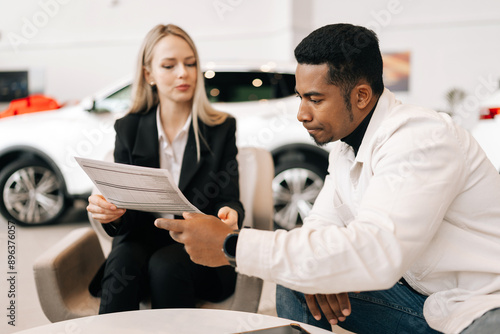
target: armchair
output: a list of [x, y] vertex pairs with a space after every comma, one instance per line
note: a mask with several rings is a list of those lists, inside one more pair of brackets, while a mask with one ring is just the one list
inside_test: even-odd
[[[111, 248], [111, 239], [102, 228], [100, 224], [89, 217], [92, 226], [75, 229], [37, 258], [33, 267], [36, 286], [40, 303], [43, 311], [50, 321], [54, 322], [98, 314], [100, 300], [90, 294], [88, 287], [94, 275], [105, 259]], [[260, 148], [246, 147], [240, 148], [237, 158], [239, 163], [240, 181], [240, 199], [244, 206], [246, 214], [243, 225], [258, 229], [269, 230], [273, 229], [273, 213], [272, 180], [274, 176], [274, 166], [270, 152]], [[263, 283], [261, 279], [238, 274], [235, 291], [233, 295], [221, 303], [214, 303], [202, 302], [199, 307], [212, 308], [221, 308], [240, 311], [257, 312], [261, 295]]]

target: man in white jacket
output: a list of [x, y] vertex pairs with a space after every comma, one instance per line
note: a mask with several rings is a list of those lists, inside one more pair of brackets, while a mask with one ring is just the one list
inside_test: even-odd
[[500, 327], [500, 176], [475, 140], [446, 115], [416, 106], [401, 104], [382, 84], [382, 61], [376, 34], [362, 27], [345, 24], [324, 26], [310, 34], [294, 49], [298, 64], [296, 72], [296, 90], [301, 102], [297, 117], [318, 145], [335, 142], [330, 154], [329, 171], [324, 186], [303, 226], [288, 232], [281, 230], [273, 232], [244, 229], [239, 234], [231, 231], [218, 218], [196, 214], [186, 214], [183, 221], [158, 219], [156, 225], [171, 231], [173, 238], [182, 243], [195, 262], [212, 266], [234, 263], [239, 272], [277, 283], [277, 309], [280, 316], [328, 328], [334, 323], [357, 333], [469, 333], [495, 333]]

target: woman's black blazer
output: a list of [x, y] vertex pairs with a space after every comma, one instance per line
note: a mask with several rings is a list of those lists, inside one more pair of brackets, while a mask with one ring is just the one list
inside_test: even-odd
[[[187, 199], [204, 213], [216, 216], [219, 209], [224, 206], [229, 206], [238, 212], [238, 223], [240, 227], [244, 217], [244, 210], [239, 198], [239, 181], [238, 164], [236, 160], [237, 149], [235, 140], [236, 120], [229, 116], [221, 125], [209, 126], [198, 120], [199, 127], [202, 137], [200, 141], [200, 160], [197, 162], [197, 153], [193, 125], [191, 124], [182, 163], [179, 181], [179, 187]], [[156, 115], [157, 106], [145, 113], [128, 114], [115, 122], [116, 138], [114, 156], [115, 162], [148, 167], [159, 168], [159, 146]], [[169, 238], [168, 231], [159, 229], [154, 226], [154, 221], [157, 217], [154, 213], [131, 210], [127, 211], [118, 224], [102, 224], [107, 233], [115, 238], [114, 243], [123, 240], [139, 240], [163, 244], [164, 238]]]

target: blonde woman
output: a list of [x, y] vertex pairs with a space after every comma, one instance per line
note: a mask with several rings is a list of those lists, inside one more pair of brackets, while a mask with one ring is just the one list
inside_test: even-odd
[[[241, 227], [244, 211], [239, 199], [237, 152], [235, 141], [236, 120], [225, 113], [215, 110], [208, 102], [196, 47], [187, 33], [176, 25], [157, 25], [147, 34], [140, 51], [134, 84], [132, 106], [128, 114], [116, 122], [115, 162], [142, 166], [168, 169], [187, 198], [204, 213], [217, 216], [234, 229]], [[194, 307], [197, 299], [216, 301], [224, 299], [234, 291], [236, 275], [232, 267], [209, 268], [193, 263], [181, 244], [174, 241], [167, 231], [156, 228], [154, 222], [159, 213], [119, 209], [99, 195], [91, 195], [87, 209], [97, 221], [101, 223], [108, 234], [114, 237], [112, 250], [100, 274], [94, 280], [101, 289], [100, 314], [138, 309], [141, 300], [150, 294], [152, 308]]]

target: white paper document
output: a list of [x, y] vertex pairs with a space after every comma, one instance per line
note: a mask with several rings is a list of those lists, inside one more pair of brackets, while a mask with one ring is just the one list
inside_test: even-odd
[[129, 209], [152, 212], [160, 212], [180, 215], [184, 212], [200, 212], [197, 208], [188, 201], [176, 185], [169, 171], [165, 169], [151, 168], [75, 157], [76, 160], [89, 177], [106, 200], [114, 204], [119, 208]]

